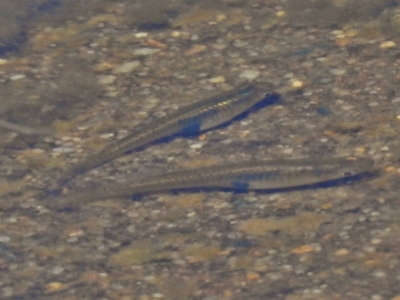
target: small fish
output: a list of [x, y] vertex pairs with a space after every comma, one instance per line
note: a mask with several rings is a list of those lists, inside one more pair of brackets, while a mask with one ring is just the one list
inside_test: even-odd
[[287, 189], [315, 185], [320, 183], [338, 180], [348, 180], [362, 174], [373, 171], [374, 162], [370, 159], [350, 157], [333, 157], [335, 158], [307, 159], [267, 160], [256, 160], [231, 164], [184, 170], [178, 170], [155, 176], [135, 179], [133, 183], [123, 183], [112, 185], [105, 185], [90, 191], [81, 191], [61, 200], [54, 199], [52, 204], [58, 207], [65, 205], [70, 206], [81, 205], [102, 199], [128, 197], [137, 194], [144, 194], [175, 190], [196, 189], [225, 189], [242, 192], [257, 190], [267, 190]]
[[150, 143], [155, 142], [167, 137], [183, 135], [193, 135], [205, 131], [223, 124], [248, 111], [261, 102], [271, 104], [279, 101], [280, 95], [276, 93], [266, 94], [259, 84], [246, 84], [227, 92], [192, 104], [177, 110], [173, 113], [162, 118], [156, 120], [147, 127], [136, 130], [131, 134], [117, 142], [106, 147], [100, 152], [90, 156], [80, 163], [69, 170], [61, 176], [60, 185], [65, 184], [76, 176], [82, 174], [103, 164], [119, 157], [130, 151], [136, 150]]

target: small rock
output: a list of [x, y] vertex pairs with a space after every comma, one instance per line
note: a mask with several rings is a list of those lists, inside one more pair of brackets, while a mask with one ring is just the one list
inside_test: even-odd
[[195, 55], [199, 53], [203, 52], [208, 48], [204, 45], [196, 45], [192, 46], [188, 51], [186, 51], [185, 55], [190, 56]]
[[387, 41], [383, 42], [380, 46], [381, 49], [387, 49], [396, 47], [396, 43], [392, 41]]
[[0, 236], [0, 242], [5, 243], [11, 242], [9, 241], [11, 240], [10, 237], [6, 236]]
[[244, 78], [250, 80], [257, 78], [260, 74], [261, 73], [257, 70], [247, 70], [243, 72], [239, 75], [240, 78]]
[[346, 70], [344, 69], [333, 69], [329, 72], [332, 74], [338, 76], [344, 75], [346, 72]]
[[137, 38], [143, 38], [148, 36], [148, 33], [144, 32], [138, 32], [140, 33], [136, 33], [135, 36]]
[[53, 152], [58, 153], [65, 153], [74, 152], [74, 149], [69, 147], [57, 147], [53, 149]]
[[113, 83], [116, 79], [117, 77], [113, 75], [101, 75], [103, 76], [99, 76], [99, 81], [98, 79], [99, 84], [109, 84]]
[[221, 83], [225, 82], [225, 77], [223, 76], [215, 76], [217, 77], [210, 78], [209, 81], [211, 83]]
[[134, 55], [140, 56], [144, 56], [151, 55], [157, 53], [161, 51], [160, 49], [144, 48], [138, 48], [140, 49], [135, 49], [133, 52]]
[[239, 40], [238, 40], [233, 43], [234, 47], [239, 48], [241, 48], [249, 44], [245, 41]]
[[203, 145], [201, 143], [197, 143], [192, 145], [189, 147], [193, 149], [198, 149], [202, 148]]
[[131, 73], [129, 72], [131, 72], [140, 66], [141, 63], [139, 61], [135, 60], [136, 61], [127, 62], [122, 64], [115, 67], [114, 68], [112, 72], [115, 74]]
[[25, 78], [27, 76], [24, 74], [18, 74], [11, 76], [10, 79], [13, 80], [17, 80]]
[[171, 34], [172, 37], [176, 38], [180, 36], [181, 35], [179, 31], [173, 31]]

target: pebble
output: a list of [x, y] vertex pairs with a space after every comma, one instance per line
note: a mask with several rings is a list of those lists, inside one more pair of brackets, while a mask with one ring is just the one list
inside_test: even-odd
[[147, 118], [148, 117], [148, 113], [144, 111], [139, 111], [136, 115], [141, 118]]
[[342, 110], [346, 111], [350, 110], [354, 108], [354, 106], [350, 105], [344, 105], [343, 107], [342, 105]]
[[136, 33], [135, 36], [137, 38], [143, 38], [148, 36], [148, 33], [144, 32], [138, 32], [140, 33]]
[[173, 31], [171, 34], [171, 36], [176, 38], [180, 36], [181, 35], [179, 31]]
[[99, 76], [99, 78], [98, 82], [101, 84], [109, 84], [113, 83], [116, 79], [117, 77], [114, 75], [103, 75]]
[[227, 19], [227, 15], [223, 14], [218, 14], [216, 18], [217, 22], [221, 22], [226, 20]]
[[114, 68], [112, 72], [115, 74], [117, 74], [130, 73], [141, 65], [140, 61], [136, 60], [135, 61], [127, 62], [122, 64], [115, 67]]
[[75, 243], [79, 241], [78, 237], [71, 237], [66, 240], [68, 243]]
[[165, 297], [163, 294], [159, 293], [154, 293], [152, 296], [152, 297], [158, 299], [162, 299], [160, 298], [164, 299]]
[[100, 137], [104, 139], [108, 139], [114, 136], [114, 133], [103, 133], [105, 134], [101, 134]]
[[342, 248], [340, 249], [337, 250], [337, 252], [336, 250], [334, 254], [337, 256], [344, 256], [349, 254], [350, 253], [348, 249]]
[[9, 298], [13, 296], [13, 288], [11, 287], [3, 287], [2, 289], [4, 297], [5, 297]]
[[218, 43], [213, 45], [213, 49], [219, 50], [223, 50], [227, 48], [227, 44], [222, 43]]
[[48, 284], [45, 287], [48, 292], [55, 292], [61, 290], [66, 287], [61, 283], [59, 282], [52, 282]]
[[209, 81], [211, 83], [222, 83], [226, 81], [224, 76], [215, 76], [217, 77], [210, 78]]
[[74, 152], [75, 150], [74, 148], [68, 147], [57, 147], [53, 149], [53, 152], [58, 153], [67, 153]]
[[25, 78], [27, 76], [24, 74], [18, 74], [11, 76], [10, 79], [13, 80], [17, 80]]
[[249, 44], [245, 41], [238, 40], [236, 41], [235, 41], [233, 45], [237, 48], [240, 48], [245, 46]]
[[116, 92], [110, 92], [106, 93], [106, 96], [112, 98], [116, 98], [114, 97], [118, 96], [119, 93], [115, 91]]
[[193, 45], [189, 50], [185, 52], [186, 57], [187, 56], [190, 56], [198, 54], [207, 50], [207, 47], [204, 45]]
[[198, 144], [194, 144], [189, 147], [193, 149], [198, 149], [202, 148], [203, 145], [200, 143], [196, 143]]
[[291, 83], [292, 87], [292, 88], [299, 89], [303, 88], [304, 86], [304, 82], [303, 82], [299, 80], [295, 80]]
[[374, 276], [378, 278], [383, 278], [387, 276], [386, 272], [382, 271], [377, 271], [373, 273]]
[[381, 239], [372, 239], [371, 242], [371, 244], [376, 245], [380, 244], [382, 241]]
[[1, 242], [5, 243], [10, 242], [11, 238], [10, 240], [10, 237], [6, 236], [0, 236], [0, 242]]
[[395, 97], [397, 98], [394, 98], [390, 101], [393, 103], [400, 103], [400, 97]]
[[135, 49], [133, 52], [134, 55], [140, 56], [144, 56], [151, 55], [157, 53], [161, 51], [160, 49], [146, 48], [138, 48], [140, 49]]
[[263, 49], [268, 53], [274, 53], [279, 51], [279, 48], [274, 45], [272, 45], [268, 44], [264, 46]]
[[307, 61], [303, 63], [302, 66], [302, 67], [309, 68], [313, 67], [314, 65], [315, 64], [311, 61]]
[[338, 36], [344, 36], [344, 32], [341, 30], [335, 30], [331, 32], [333, 35]]
[[145, 108], [151, 108], [158, 104], [160, 101], [160, 99], [156, 98], [148, 98], [150, 99], [146, 99], [144, 105]]
[[344, 69], [333, 69], [329, 72], [332, 74], [338, 76], [344, 75], [346, 72], [346, 70]]
[[64, 270], [65, 269], [59, 266], [57, 266], [53, 268], [52, 273], [56, 275], [61, 274]]
[[283, 75], [283, 78], [290, 79], [292, 79], [294, 77], [294, 73], [290, 72], [291, 73], [287, 73]]
[[244, 78], [250, 80], [254, 79], [258, 77], [259, 77], [260, 73], [258, 70], [247, 70], [243, 72], [239, 75], [240, 78]]
[[396, 47], [396, 43], [392, 41], [387, 41], [383, 42], [380, 46], [381, 49], [387, 49]]

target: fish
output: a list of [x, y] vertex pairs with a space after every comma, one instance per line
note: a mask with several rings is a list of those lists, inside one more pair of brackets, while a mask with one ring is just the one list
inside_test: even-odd
[[265, 105], [273, 104], [279, 102], [281, 95], [275, 92], [266, 93], [264, 87], [260, 84], [247, 83], [229, 91], [194, 103], [177, 110], [171, 114], [153, 121], [143, 128], [139, 128], [124, 138], [106, 147], [101, 151], [93, 155], [90, 155], [85, 159], [65, 172], [61, 177], [59, 181], [59, 185], [64, 185], [77, 176], [87, 172], [104, 164], [118, 158], [131, 151], [139, 149], [149, 144], [160, 140], [167, 137], [176, 136], [195, 135], [226, 123], [256, 107], [259, 108], [261, 103]]
[[97, 188], [77, 191], [61, 199], [53, 199], [53, 205], [60, 207], [65, 205], [70, 206], [83, 205], [91, 202], [114, 198], [122, 198], [134, 195], [196, 189], [222, 189], [237, 192], [282, 190], [310, 186], [337, 180], [346, 181], [363, 174], [374, 171], [374, 161], [368, 158], [346, 157], [331, 157], [329, 158], [284, 159], [276, 160], [253, 160], [242, 162], [198, 168], [171, 171], [166, 173], [149, 177], [134, 178], [131, 183], [122, 183], [103, 185]]

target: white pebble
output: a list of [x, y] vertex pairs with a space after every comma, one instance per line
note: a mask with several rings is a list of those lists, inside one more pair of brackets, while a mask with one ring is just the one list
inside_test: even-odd
[[346, 71], [345, 69], [333, 69], [329, 72], [332, 74], [338, 76], [343, 75], [347, 72]]
[[400, 97], [395, 97], [397, 98], [394, 98], [390, 101], [393, 103], [400, 103]]
[[57, 147], [53, 149], [53, 152], [58, 153], [65, 153], [74, 152], [74, 148], [68, 147]]
[[377, 271], [373, 273], [374, 276], [378, 278], [383, 278], [387, 276], [386, 272], [382, 271]]
[[140, 49], [135, 49], [133, 52], [134, 55], [143, 56], [151, 55], [156, 53], [160, 52], [160, 49], [146, 48], [138, 48]]
[[198, 144], [194, 144], [189, 147], [193, 149], [198, 149], [202, 148], [203, 145], [200, 143], [196, 143]]
[[106, 139], [108, 139], [114, 136], [114, 133], [103, 133], [105, 134], [101, 134], [100, 137]]
[[11, 238], [10, 240], [10, 237], [6, 236], [0, 236], [0, 242], [6, 243], [10, 242]]
[[225, 77], [223, 76], [215, 76], [217, 77], [210, 78], [209, 81], [211, 83], [221, 83], [225, 82]]
[[247, 70], [243, 72], [239, 75], [240, 78], [244, 78], [250, 80], [257, 78], [260, 74], [261, 73], [257, 70]]
[[130, 73], [131, 72], [140, 66], [141, 63], [137, 60], [134, 61], [128, 62], [127, 62], [117, 66], [113, 68], [113, 73], [116, 74]]
[[110, 84], [114, 82], [115, 81], [117, 77], [113, 75], [101, 75], [103, 76], [99, 76], [99, 78], [98, 82], [101, 84]]
[[59, 266], [57, 266], [53, 268], [52, 273], [56, 275], [61, 274], [64, 270], [65, 269]]
[[143, 38], [148, 36], [148, 33], [144, 32], [138, 32], [140, 33], [136, 33], [135, 36], [137, 38]]
[[24, 74], [18, 74], [11, 76], [11, 78], [9, 79], [13, 80], [17, 80], [25, 78], [27, 76]]
[[176, 38], [180, 36], [180, 32], [178, 31], [173, 31], [171, 34], [171, 36]]
[[235, 41], [233, 45], [238, 48], [244, 47], [245, 46], [249, 44], [245, 41], [238, 40], [236, 41]]
[[392, 48], [396, 47], [396, 43], [392, 41], [386, 41], [384, 42], [380, 45], [381, 50], [382, 49], [385, 49]]

